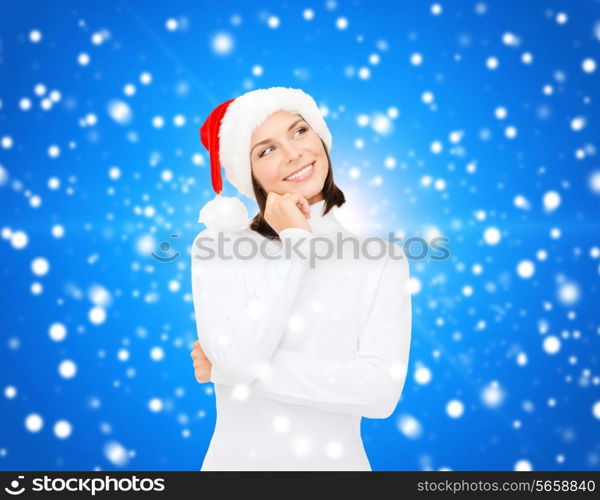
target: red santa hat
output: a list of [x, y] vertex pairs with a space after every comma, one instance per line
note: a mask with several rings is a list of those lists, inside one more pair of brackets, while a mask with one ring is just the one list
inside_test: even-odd
[[200, 128], [200, 139], [205, 148], [209, 151], [211, 180], [216, 197], [207, 203], [200, 211], [199, 222], [204, 223], [207, 227], [225, 231], [239, 231], [249, 226], [247, 209], [238, 197], [223, 197], [221, 194], [223, 186], [220, 166], [224, 167], [227, 180], [242, 194], [255, 200], [252, 183], [250, 154], [252, 134], [262, 123], [274, 113], [281, 110], [300, 115], [321, 138], [329, 152], [332, 145], [332, 136], [315, 101], [311, 96], [299, 89], [280, 87], [254, 90], [224, 102], [214, 109]]

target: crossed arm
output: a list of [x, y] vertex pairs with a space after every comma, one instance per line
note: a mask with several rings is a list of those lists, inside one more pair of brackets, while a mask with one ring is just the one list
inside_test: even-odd
[[[287, 403], [311, 407], [320, 410], [364, 416], [370, 418], [386, 418], [393, 413], [403, 390], [407, 370], [411, 333], [411, 299], [407, 286], [409, 269], [407, 259], [387, 260], [382, 270], [378, 287], [366, 324], [360, 335], [358, 350], [353, 360], [334, 360], [315, 357], [277, 347], [281, 339], [292, 304], [306, 271], [302, 264], [292, 263], [288, 268], [278, 293], [265, 300], [269, 321], [264, 318], [248, 318], [247, 298], [239, 297], [238, 307], [229, 315], [218, 315], [219, 319], [203, 316], [219, 299], [213, 296], [211, 300], [195, 300], [202, 286], [197, 281], [194, 295], [199, 341], [192, 352], [196, 377], [199, 382], [208, 382], [249, 385], [252, 391], [267, 398]], [[212, 285], [209, 280], [204, 285], [209, 291]], [[222, 268], [219, 277], [223, 279]]]

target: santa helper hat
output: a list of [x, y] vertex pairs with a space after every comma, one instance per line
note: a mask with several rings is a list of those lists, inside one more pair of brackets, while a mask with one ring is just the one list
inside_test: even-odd
[[332, 136], [315, 101], [311, 96], [299, 89], [280, 87], [254, 90], [224, 102], [214, 109], [200, 128], [200, 139], [205, 148], [209, 151], [211, 179], [216, 196], [201, 208], [198, 221], [210, 228], [222, 231], [240, 231], [248, 227], [250, 223], [246, 207], [238, 197], [222, 197], [223, 185], [220, 166], [224, 167], [227, 180], [242, 194], [256, 201], [252, 184], [250, 154], [252, 133], [269, 117], [274, 113], [281, 110], [300, 115], [321, 138], [329, 152], [332, 145]]

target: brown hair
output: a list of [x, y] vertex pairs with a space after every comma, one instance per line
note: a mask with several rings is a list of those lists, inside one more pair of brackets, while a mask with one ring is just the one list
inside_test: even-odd
[[[263, 216], [266, 204], [267, 194], [257, 181], [253, 173], [251, 173], [252, 183], [255, 197], [259, 207], [259, 213], [251, 220], [250, 229], [256, 231], [266, 238], [272, 240], [280, 240], [278, 234], [267, 222]], [[343, 193], [334, 182], [333, 175], [333, 171], [330, 157], [326, 147], [322, 139], [321, 139], [328, 161], [328, 172], [324, 184], [322, 192], [325, 201], [324, 214], [328, 213], [334, 206], [342, 206], [346, 201]]]

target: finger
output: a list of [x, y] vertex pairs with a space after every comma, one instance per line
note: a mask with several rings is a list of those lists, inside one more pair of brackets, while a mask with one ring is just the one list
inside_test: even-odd
[[207, 360], [195, 360], [193, 364], [194, 368], [200, 368], [210, 366], [212, 366], [210, 362]]
[[302, 195], [299, 193], [290, 193], [290, 195], [296, 203], [300, 203], [304, 205], [308, 206], [308, 202], [306, 198]]
[[301, 195], [297, 193], [286, 193], [285, 196], [284, 194], [286, 203], [293, 203], [298, 206], [300, 202], [300, 199]]
[[306, 202], [301, 204], [302, 210], [304, 214], [307, 218], [310, 218], [310, 207], [307, 201]]
[[273, 207], [280, 206], [280, 204], [286, 203], [290, 196], [290, 193], [285, 193], [281, 195], [280, 194]]
[[310, 215], [310, 205], [308, 201], [304, 196], [300, 195], [300, 198], [302, 205], [304, 208], [307, 215]]
[[282, 196], [274, 192], [270, 192], [267, 194], [267, 198], [265, 204], [265, 211], [270, 210], [273, 206], [281, 197]]
[[308, 218], [310, 215], [310, 206], [307, 199], [305, 197], [298, 193], [293, 193], [292, 198], [302, 213]]

